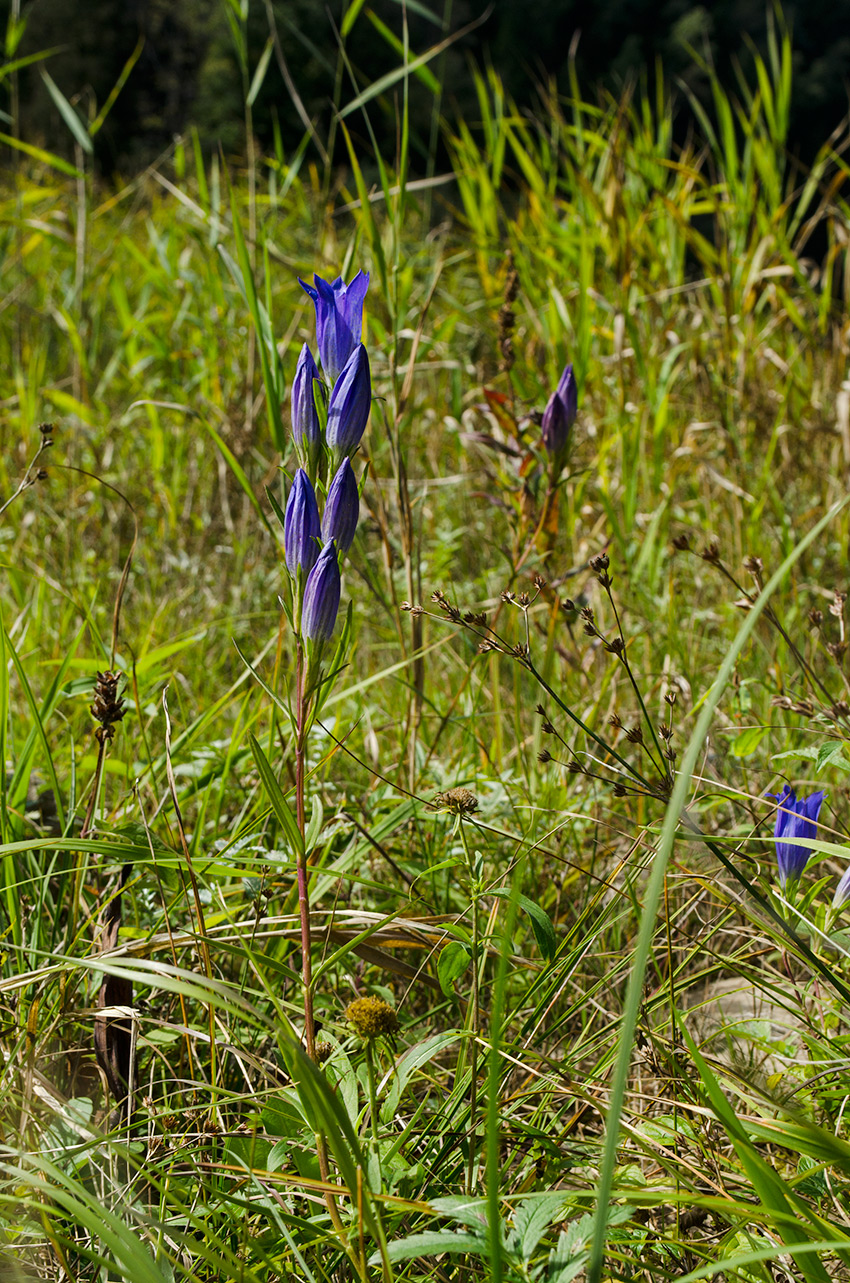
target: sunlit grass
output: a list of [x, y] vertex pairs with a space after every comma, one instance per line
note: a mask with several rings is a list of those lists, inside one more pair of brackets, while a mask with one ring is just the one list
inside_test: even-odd
[[[22, 169], [0, 205], [5, 271], [0, 357], [7, 374], [0, 497], [11, 496], [38, 447], [38, 424], [56, 424], [46, 472], [2, 514], [2, 731], [6, 776], [0, 795], [2, 1215], [10, 1258], [46, 1277], [153, 1279], [574, 1279], [596, 1243], [595, 1278], [683, 1278], [704, 1267], [755, 1280], [787, 1266], [809, 1280], [837, 1277], [850, 1252], [845, 1223], [850, 1157], [843, 1118], [847, 933], [825, 915], [843, 859], [846, 698], [839, 600], [846, 587], [847, 511], [835, 511], [755, 620], [756, 594], [845, 491], [848, 464], [845, 165], [832, 139], [805, 176], [784, 160], [792, 51], [780, 34], [737, 105], [716, 86], [700, 140], [678, 147], [665, 85], [598, 102], [551, 95], [534, 119], [520, 115], [492, 73], [479, 78], [480, 121], [446, 124], [455, 182], [430, 191], [430, 226], [400, 157], [372, 203], [358, 146], [327, 203], [320, 176], [275, 158], [253, 187], [191, 147], [117, 194], [88, 187], [81, 249], [79, 189], [45, 170]], [[293, 854], [252, 737], [287, 795], [294, 786], [293, 748], [280, 704], [291, 698], [293, 642], [280, 618], [281, 551], [267, 491], [283, 498], [275, 433], [287, 432], [288, 405], [268, 406], [312, 332], [312, 306], [295, 278], [353, 272], [372, 271], [366, 323], [375, 392], [362, 519], [346, 575], [356, 647], [310, 745], [314, 1004], [327, 1057], [319, 1069], [300, 1051], [300, 940]], [[779, 776], [829, 791], [815, 854], [796, 910], [776, 895], [769, 802]], [[132, 986], [133, 1075], [131, 1116], [115, 1113], [95, 1065], [95, 1013], [104, 973]], [[542, 524], [546, 462], [537, 418], [568, 359], [582, 388], [567, 483]], [[80, 836], [99, 762], [90, 708], [97, 671], [120, 671], [127, 711], [109, 748], [91, 831]], [[343, 1017], [352, 998], [389, 1000], [401, 1023], [397, 1038], [365, 1049]], [[670, 725], [688, 815], [677, 828], [650, 728]], [[463, 613], [484, 611], [505, 645], [478, 656], [479, 637], [429, 598], [438, 589]], [[500, 371], [499, 319], [512, 262], [518, 276], [511, 372]], [[98, 934], [126, 869], [118, 949], [103, 958]], [[479, 807], [464, 820], [426, 804], [455, 786], [473, 790]], [[587, 562], [605, 549], [613, 582], [609, 594]], [[499, 593], [535, 593], [534, 574], [546, 581], [527, 611]], [[742, 987], [734, 1017], [717, 1004], [732, 981]], [[315, 1133], [325, 1133], [332, 1175], [322, 1180]], [[621, 625], [629, 667], [607, 646]], [[508, 652], [527, 636], [532, 667]], [[678, 536], [710, 559], [672, 550]], [[690, 737], [710, 706], [709, 736]]]

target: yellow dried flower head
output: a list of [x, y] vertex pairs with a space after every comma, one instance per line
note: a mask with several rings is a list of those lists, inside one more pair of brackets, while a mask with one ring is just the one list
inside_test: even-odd
[[345, 1009], [345, 1016], [361, 1038], [368, 1040], [382, 1036], [391, 1037], [397, 1033], [399, 1025], [395, 1011], [384, 1000], [374, 997], [364, 997], [354, 1001]]
[[472, 791], [463, 787], [458, 787], [437, 794], [430, 805], [433, 810], [446, 810], [455, 815], [471, 814], [478, 809], [478, 799]]

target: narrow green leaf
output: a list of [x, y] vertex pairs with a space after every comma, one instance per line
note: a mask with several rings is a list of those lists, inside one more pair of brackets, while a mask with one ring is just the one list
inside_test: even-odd
[[247, 106], [252, 107], [262, 86], [274, 46], [274, 37], [269, 36], [256, 68], [246, 100]]
[[252, 751], [264, 789], [289, 843], [293, 853], [302, 858], [304, 854], [303, 840], [294, 815], [287, 802], [273, 769], [255, 736], [252, 733], [249, 737]]
[[42, 68], [41, 75], [48, 91], [74, 138], [83, 151], [89, 155], [93, 155], [93, 143], [88, 131], [77, 113], [62, 93], [47, 71]]

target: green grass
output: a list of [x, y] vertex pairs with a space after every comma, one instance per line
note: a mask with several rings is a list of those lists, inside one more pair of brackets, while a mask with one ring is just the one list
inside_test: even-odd
[[[258, 158], [248, 176], [204, 159], [189, 139], [162, 168], [113, 193], [24, 161], [0, 199], [4, 276], [0, 355], [6, 374], [0, 498], [13, 496], [50, 420], [46, 472], [0, 514], [0, 732], [6, 771], [0, 797], [0, 1205], [9, 1277], [145, 1280], [515, 1280], [737, 1278], [842, 1278], [849, 1265], [850, 1144], [845, 1117], [849, 933], [826, 912], [845, 861], [847, 690], [843, 648], [850, 450], [845, 381], [849, 219], [842, 154], [825, 143], [810, 174], [785, 159], [792, 48], [780, 30], [736, 102], [716, 85], [700, 140], [676, 146], [668, 88], [637, 86], [618, 100], [549, 95], [534, 119], [519, 114], [492, 71], [478, 77], [480, 119], [444, 121], [454, 180], [421, 193], [410, 188], [404, 146], [391, 169], [369, 154], [359, 110], [345, 116], [350, 165], [333, 180], [304, 154]], [[285, 390], [314, 317], [296, 276], [351, 274], [372, 271], [365, 332], [377, 399], [359, 460], [369, 463], [360, 525], [344, 579], [355, 640], [307, 746], [314, 1008], [329, 1055], [319, 1067], [304, 1054], [291, 728], [295, 642], [277, 601], [286, 580], [273, 506], [294, 466]], [[795, 906], [778, 895], [768, 791], [828, 789], [819, 836]], [[132, 1006], [133, 1111], [117, 1114], [95, 1061], [96, 1007], [105, 976], [113, 1006]], [[569, 359], [581, 389], [567, 478], [546, 512], [548, 467], [536, 420]], [[127, 709], [100, 769], [91, 706], [97, 672], [119, 671]], [[391, 1002], [401, 1029], [368, 1051], [343, 1017], [349, 1002], [367, 994]], [[511, 373], [498, 369], [509, 250], [518, 276]], [[484, 612], [503, 640], [482, 655], [476, 630], [430, 599], [436, 590], [461, 611]], [[427, 803], [457, 786], [474, 791], [478, 810], [458, 818]], [[103, 957], [99, 936], [125, 870], [118, 948]], [[717, 1017], [718, 981], [743, 986], [743, 1017]], [[659, 724], [671, 724], [675, 778], [665, 773]], [[398, 78], [400, 139], [407, 140], [406, 77]], [[587, 562], [607, 550], [610, 592]], [[499, 598], [504, 589], [533, 596], [527, 608]]]

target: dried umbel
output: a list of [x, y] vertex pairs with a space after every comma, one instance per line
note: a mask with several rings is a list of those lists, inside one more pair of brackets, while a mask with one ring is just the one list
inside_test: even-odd
[[393, 1037], [398, 1032], [399, 1024], [395, 1011], [384, 1000], [374, 997], [364, 997], [353, 1001], [345, 1010], [345, 1016], [361, 1039], [368, 1041], [381, 1037]]
[[126, 713], [123, 697], [118, 695], [119, 674], [109, 671], [97, 673], [94, 701], [90, 709], [92, 716], [100, 724], [95, 733], [97, 738], [101, 743], [111, 740], [114, 736], [116, 723], [122, 720]]
[[455, 815], [466, 815], [474, 813], [478, 808], [478, 800], [475, 794], [467, 788], [457, 787], [447, 791], [438, 793], [430, 804], [431, 809], [438, 810], [446, 810]]

